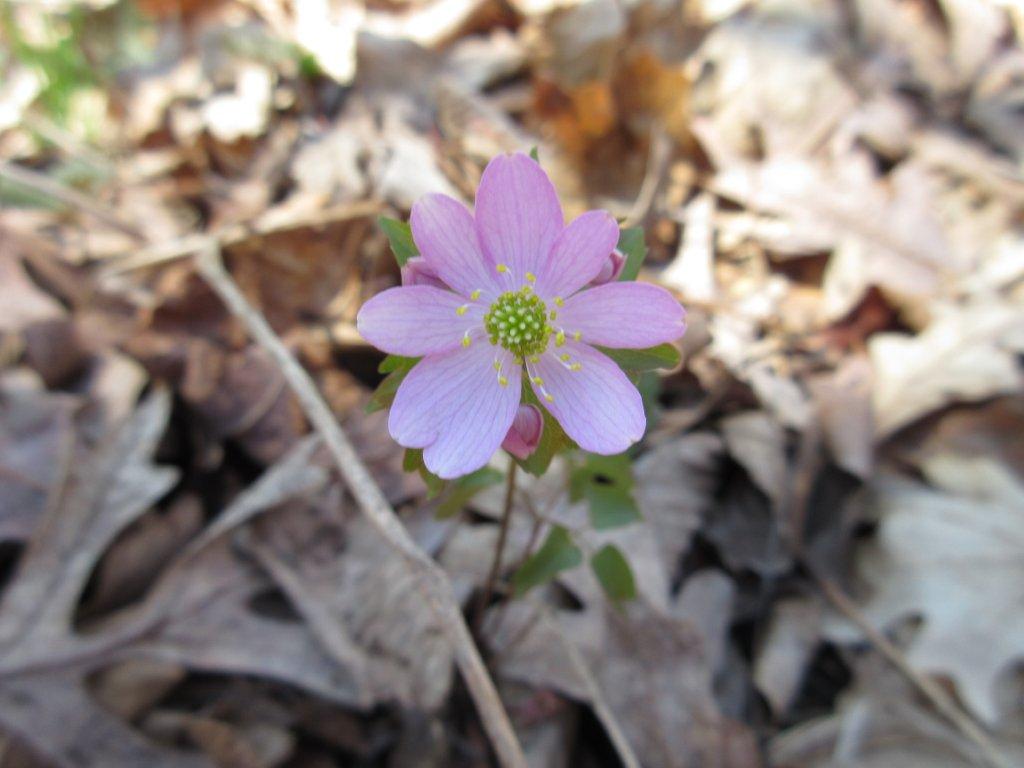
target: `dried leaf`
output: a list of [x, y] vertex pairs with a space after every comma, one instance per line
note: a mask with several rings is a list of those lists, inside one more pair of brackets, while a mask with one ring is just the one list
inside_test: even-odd
[[922, 467], [932, 487], [894, 475], [883, 476], [874, 486], [875, 507], [881, 521], [878, 544], [865, 551], [859, 560], [862, 573], [875, 590], [864, 609], [869, 619], [881, 629], [911, 615], [922, 615], [924, 624], [908, 650], [909, 663], [923, 672], [949, 674], [966, 703], [986, 722], [994, 725], [1000, 717], [994, 688], [1000, 676], [1024, 655], [1024, 625], [1018, 606], [1019, 594], [1015, 587], [1024, 577], [1024, 554], [1019, 535], [1024, 507], [1024, 485], [991, 459], [946, 455], [931, 456]]
[[[593, 602], [582, 612], [562, 611], [552, 618], [562, 626], [556, 630], [526, 602], [509, 606], [507, 619], [499, 628], [495, 643], [501, 653], [501, 674], [543, 688], [552, 687], [569, 696], [587, 700], [590, 691], [566, 651], [564, 638], [577, 645], [625, 736], [644, 766], [675, 768], [698, 765], [723, 754], [723, 743], [735, 726], [719, 714], [711, 693], [712, 665], [718, 653], [713, 645], [723, 637], [710, 625], [706, 635], [697, 620], [727, 613], [732, 590], [726, 589], [725, 606], [720, 602], [723, 595], [719, 593], [714, 605], [692, 597], [671, 616], [652, 609], [639, 601], [623, 604], [621, 611]], [[753, 741], [746, 738], [745, 745], [725, 750], [727, 766], [759, 766]]]
[[452, 649], [434, 614], [423, 605], [422, 596], [405, 562], [363, 518], [344, 522], [335, 512], [336, 500], [330, 494], [320, 507], [296, 507], [258, 526], [256, 551], [261, 563], [307, 622], [311, 633], [336, 666], [331, 676], [351, 679], [352, 691], [346, 697], [347, 703], [366, 709], [387, 701], [399, 701], [411, 707], [433, 710], [441, 704], [452, 682]]
[[79, 403], [72, 397], [44, 392], [32, 375], [18, 376], [8, 373], [0, 377], [0, 511], [0, 540], [20, 541], [28, 538], [43, 514], [68, 465], [74, 445], [72, 416]]
[[946, 311], [916, 337], [893, 334], [878, 334], [871, 341], [869, 347], [875, 380], [873, 396], [877, 438], [884, 438], [918, 418], [955, 401], [973, 401], [1018, 390], [1021, 386], [1021, 373], [1014, 353], [1024, 348], [1024, 321], [1019, 310], [1006, 304], [984, 302]]
[[151, 396], [119, 433], [113, 436], [91, 461], [74, 465], [58, 501], [40, 524], [19, 566], [17, 578], [4, 594], [0, 609], [0, 637], [9, 644], [6, 652], [7, 662], [34, 657], [49, 644], [61, 641], [71, 629], [71, 617], [86, 580], [105, 548], [117, 534], [141, 515], [174, 484], [177, 478], [175, 470], [151, 465], [151, 458], [166, 425], [170, 406], [168, 394], [161, 391]]

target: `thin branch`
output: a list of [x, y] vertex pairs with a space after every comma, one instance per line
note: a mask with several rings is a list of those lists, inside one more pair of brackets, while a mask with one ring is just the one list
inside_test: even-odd
[[476, 605], [474, 623], [477, 630], [479, 630], [486, 608], [492, 597], [496, 580], [500, 574], [504, 550], [510, 525], [515, 492], [517, 464], [514, 460], [510, 461], [507, 476], [504, 503], [499, 533], [489, 573], [479, 599]]
[[672, 143], [671, 139], [663, 129], [655, 129], [651, 137], [650, 151], [645, 176], [636, 199], [621, 226], [626, 227], [641, 225], [653, 207], [656, 195], [664, 180], [671, 158]]
[[114, 166], [109, 159], [70, 132], [61, 127], [51, 119], [42, 115], [29, 112], [23, 115], [23, 125], [57, 147], [69, 156], [83, 161], [101, 173], [112, 176], [115, 172]]
[[144, 240], [144, 236], [137, 227], [121, 218], [116, 212], [101, 204], [91, 197], [68, 187], [38, 172], [13, 163], [0, 162], [0, 179], [5, 179], [54, 199], [66, 206], [86, 213], [127, 235], [138, 240]]
[[546, 604], [541, 604], [540, 610], [544, 619], [553, 629], [558, 636], [575, 670], [587, 689], [590, 703], [603, 726], [624, 767], [625, 768], [641, 768], [641, 764], [631, 747], [623, 732], [620, 724], [607, 702], [598, 682], [591, 672], [580, 650], [563, 629], [557, 619]]
[[526, 768], [526, 761], [507, 714], [462, 615], [447, 577], [437, 564], [415, 544], [391, 507], [307, 373], [294, 358], [260, 313], [251, 306], [223, 266], [218, 242], [211, 238], [198, 255], [196, 267], [233, 314], [243, 322], [253, 339], [269, 354], [280, 369], [310, 422], [323, 438], [335, 461], [337, 468], [361, 510], [389, 544], [402, 555], [417, 577], [414, 582], [421, 591], [426, 604], [438, 618], [453, 647], [457, 664], [469, 690], [502, 768]]
[[215, 240], [222, 249], [256, 237], [261, 237], [283, 231], [308, 227], [319, 227], [350, 219], [360, 218], [378, 213], [382, 210], [381, 204], [374, 202], [361, 202], [334, 206], [330, 208], [299, 212], [285, 216], [262, 217], [253, 224], [229, 224], [210, 234], [192, 234], [170, 242], [158, 244], [111, 259], [104, 265], [100, 272], [101, 277], [108, 278], [128, 272], [159, 265], [198, 253], [209, 244], [210, 239]]
[[856, 605], [835, 582], [817, 572], [815, 568], [805, 560], [804, 564], [828, 601], [839, 611], [857, 625], [874, 648], [888, 661], [905, 676], [929, 703], [980, 750], [988, 764], [995, 768], [1011, 768], [1009, 764], [982, 728], [978, 725], [956, 705], [942, 687], [933, 679], [916, 671], [899, 648], [871, 624]]
[[300, 575], [292, 565], [284, 560], [271, 546], [260, 540], [249, 531], [243, 531], [239, 537], [242, 544], [277, 583], [308, 622], [311, 630], [335, 660], [343, 666], [356, 684], [360, 701], [365, 707], [372, 704], [368, 696], [368, 683], [366, 676], [367, 657], [365, 652], [355, 643], [341, 620], [325, 603], [310, 592]]
[[785, 526], [783, 533], [797, 561], [804, 566], [824, 596], [834, 607], [857, 625], [874, 648], [902, 674], [932, 706], [980, 750], [988, 764], [994, 768], [1010, 768], [1009, 764], [982, 728], [948, 696], [944, 690], [931, 678], [916, 671], [899, 648], [873, 626], [850, 597], [832, 580], [821, 573], [804, 550], [802, 535], [815, 477], [823, 461], [820, 445], [822, 435], [815, 424], [803, 433], [784, 506], [785, 512], [780, 523]]

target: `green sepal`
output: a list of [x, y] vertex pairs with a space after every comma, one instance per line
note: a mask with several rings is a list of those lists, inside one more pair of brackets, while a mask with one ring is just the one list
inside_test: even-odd
[[400, 267], [404, 267], [410, 258], [420, 255], [413, 239], [410, 224], [396, 219], [382, 216], [378, 218], [378, 223], [384, 233], [387, 237], [392, 251]]
[[617, 247], [626, 257], [626, 261], [618, 279], [622, 281], [631, 281], [636, 279], [647, 254], [647, 250], [644, 240], [644, 230], [640, 227], [633, 227], [621, 230]]
[[389, 355], [380, 364], [378, 372], [388, 374], [381, 382], [371, 396], [365, 407], [365, 413], [372, 413], [390, 407], [401, 384], [405, 377], [420, 359]]
[[535, 144], [529, 151], [529, 155], [533, 160], [539, 164], [539, 153], [538, 148]]
[[418, 472], [427, 487], [427, 500], [435, 498], [446, 488], [446, 481], [429, 471], [423, 461], [423, 450], [410, 448], [405, 451], [403, 459], [403, 469], [407, 472]]
[[403, 370], [408, 371], [422, 358], [416, 357], [408, 357], [388, 354], [381, 362], [378, 367], [378, 372], [382, 374], [387, 374]]
[[672, 369], [681, 363], [681, 357], [677, 348], [668, 342], [655, 346], [642, 349], [614, 349], [597, 346], [599, 350], [610, 358], [626, 371], [638, 372], [659, 369]]

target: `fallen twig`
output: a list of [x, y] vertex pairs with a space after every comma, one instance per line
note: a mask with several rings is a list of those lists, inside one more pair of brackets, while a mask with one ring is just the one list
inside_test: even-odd
[[821, 573], [804, 550], [801, 533], [805, 520], [805, 514], [813, 486], [813, 480], [822, 461], [819, 430], [813, 426], [804, 433], [793, 472], [787, 505], [789, 512], [782, 522], [787, 526], [784, 535], [797, 559], [805, 568], [830, 604], [857, 625], [872, 646], [905, 677], [932, 706], [980, 750], [986, 761], [993, 768], [1010, 768], [1009, 764], [985, 732], [968, 714], [961, 710], [939, 685], [931, 678], [916, 671], [899, 648], [872, 625], [852, 599], [832, 580]]
[[641, 768], [641, 765], [624, 734], [618, 720], [607, 703], [599, 685], [590, 670], [578, 647], [565, 632], [547, 604], [538, 604], [541, 615], [558, 636], [577, 674], [587, 688], [590, 703], [603, 726], [624, 767], [625, 768]]
[[671, 158], [672, 143], [670, 137], [662, 130], [656, 130], [651, 137], [651, 145], [646, 172], [639, 193], [626, 218], [622, 223], [622, 227], [640, 226], [652, 209], [656, 195], [664, 180]]
[[526, 768], [526, 761], [507, 714], [463, 617], [446, 576], [439, 566], [415, 544], [387, 501], [307, 373], [294, 358], [260, 313], [249, 303], [222, 264], [219, 242], [211, 237], [198, 252], [197, 260], [198, 270], [232, 313], [244, 323], [251, 336], [271, 357], [278, 366], [314, 428], [320, 433], [332, 455], [339, 471], [361, 510], [390, 545], [403, 556], [418, 578], [414, 580], [422, 592], [426, 603], [439, 619], [454, 649], [457, 664], [466, 683], [502, 768]]
[[138, 240], [145, 240], [143, 233], [132, 224], [120, 218], [117, 213], [102, 205], [89, 196], [68, 187], [40, 173], [13, 163], [0, 162], [0, 177], [47, 196], [69, 207], [86, 213], [127, 235]]
[[834, 607], [858, 626], [872, 646], [890, 663], [903, 674], [930, 704], [980, 750], [988, 764], [994, 768], [1011, 768], [1009, 764], [985, 732], [951, 700], [949, 696], [935, 680], [914, 670], [901, 650], [883, 634], [873, 627], [857, 606], [835, 582], [820, 574], [805, 561], [806, 566], [823, 594]]
[[223, 249], [254, 237], [261, 237], [291, 229], [323, 226], [341, 221], [372, 215], [382, 210], [381, 204], [373, 202], [347, 204], [268, 219], [264, 216], [254, 224], [230, 224], [211, 234], [192, 234], [170, 242], [155, 245], [114, 258], [104, 264], [100, 272], [101, 278], [108, 278], [128, 272], [159, 265], [198, 253], [213, 240]]

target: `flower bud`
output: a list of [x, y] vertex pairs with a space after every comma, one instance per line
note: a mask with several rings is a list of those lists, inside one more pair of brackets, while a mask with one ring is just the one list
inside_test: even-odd
[[606, 260], [599, 273], [591, 282], [592, 286], [602, 285], [617, 280], [622, 272], [626, 262], [626, 256], [617, 249], [615, 249]]
[[423, 257], [416, 256], [409, 259], [401, 269], [401, 282], [403, 286], [425, 285], [443, 288], [448, 288], [437, 274], [427, 263]]
[[517, 458], [526, 459], [535, 451], [540, 441], [544, 426], [543, 417], [539, 409], [533, 405], [527, 404], [521, 404], [501, 447]]

